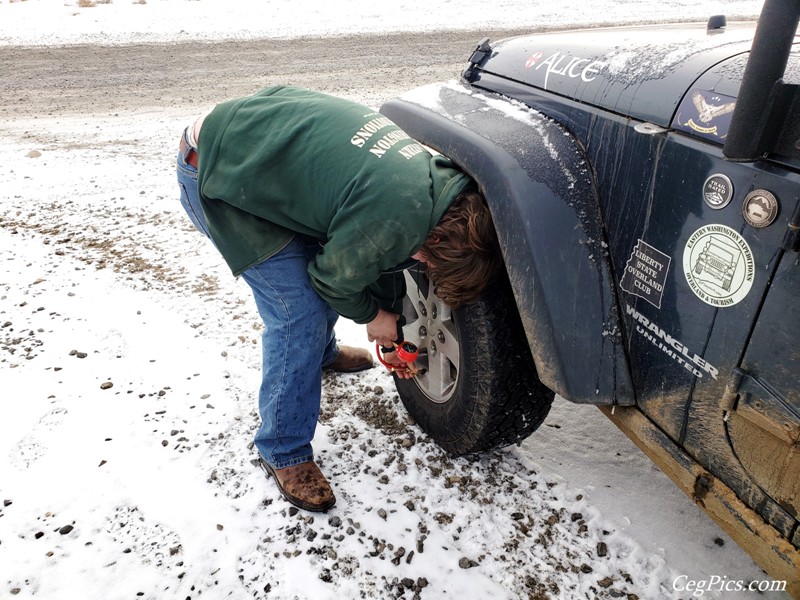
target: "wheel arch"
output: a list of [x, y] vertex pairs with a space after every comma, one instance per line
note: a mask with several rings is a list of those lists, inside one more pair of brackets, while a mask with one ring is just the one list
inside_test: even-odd
[[591, 170], [577, 142], [558, 124], [520, 103], [479, 91], [463, 83], [451, 82], [422, 87], [384, 104], [380, 110], [415, 139], [452, 159], [478, 183], [489, 204], [518, 310], [541, 382], [566, 399], [578, 403], [631, 405], [636, 401], [623, 345], [621, 324], [598, 201]]

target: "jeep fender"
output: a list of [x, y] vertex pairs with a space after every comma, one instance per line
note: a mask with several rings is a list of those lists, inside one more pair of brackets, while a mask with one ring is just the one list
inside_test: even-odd
[[596, 190], [591, 170], [580, 147], [561, 125], [520, 103], [477, 90], [462, 83], [451, 82], [421, 87], [383, 105], [380, 110], [413, 138], [447, 156], [478, 182], [491, 210], [514, 295], [540, 380], [563, 398], [576, 403], [633, 405], [635, 400], [621, 333], [621, 324]]

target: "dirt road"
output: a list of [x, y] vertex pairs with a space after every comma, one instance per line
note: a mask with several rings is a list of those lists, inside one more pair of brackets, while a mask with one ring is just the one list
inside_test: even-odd
[[188, 105], [202, 106], [277, 84], [299, 85], [339, 95], [357, 98], [373, 105], [404, 90], [426, 83], [455, 77], [463, 69], [471, 52], [482, 37], [497, 39], [522, 32], [492, 31], [399, 34], [236, 42], [112, 46], [84, 45], [60, 47], [0, 47], [0, 115], [7, 118], [41, 115], [100, 114], [121, 111]]

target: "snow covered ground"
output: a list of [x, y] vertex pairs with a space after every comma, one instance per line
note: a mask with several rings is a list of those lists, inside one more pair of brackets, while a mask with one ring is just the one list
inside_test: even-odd
[[[233, 280], [217, 256], [181, 213], [173, 173], [174, 139], [191, 114], [165, 110], [162, 114], [9, 119], [0, 128], [0, 444], [0, 598], [89, 599], [130, 598], [508, 598], [687, 598], [672, 587], [677, 576], [703, 581], [715, 576], [748, 581], [767, 579], [761, 570], [595, 409], [557, 401], [543, 428], [522, 445], [476, 459], [452, 459], [441, 452], [406, 416], [388, 376], [380, 368], [354, 376], [326, 375], [322, 414], [314, 445], [324, 471], [330, 475], [339, 501], [329, 514], [313, 516], [291, 509], [257, 467], [249, 443], [256, 422], [254, 394], [259, 380], [259, 322], [245, 283]], [[65, 0], [0, 1], [0, 44], [124, 43], [430, 29], [486, 24], [484, 5], [471, 0], [436, 3], [402, 0], [385, 7], [372, 2], [173, 0], [121, 1], [84, 8]], [[563, 27], [579, 23], [758, 14], [758, 2], [592, 2], [592, 14], [577, 0], [554, 3], [508, 0], [491, 4], [492, 25]], [[345, 343], [368, 346], [362, 327], [342, 322], [338, 335]], [[705, 592], [705, 598], [763, 598], [762, 594]]]
[[209, 40], [356, 34], [383, 31], [426, 31], [457, 28], [495, 28], [525, 26], [548, 28], [562, 28], [573, 25], [620, 24], [665, 20], [706, 20], [711, 14], [725, 14], [730, 18], [752, 17], [759, 13], [762, 0], [711, 0], [703, 2], [692, 0], [602, 0], [588, 3], [584, 0], [494, 0], [489, 4], [475, 0], [398, 0], [391, 2], [368, 0], [327, 1], [311, 0], [0, 0], [3, 10], [0, 14], [0, 43], [17, 44], [168, 42], [202, 39]]

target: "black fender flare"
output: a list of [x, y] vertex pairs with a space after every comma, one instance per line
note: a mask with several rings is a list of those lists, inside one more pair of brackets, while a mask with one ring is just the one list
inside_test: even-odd
[[540, 380], [563, 398], [576, 403], [635, 405], [632, 381], [623, 345], [619, 310], [593, 173], [581, 148], [561, 125], [522, 104], [455, 81], [418, 88], [384, 104], [380, 110], [413, 138], [448, 157], [477, 181], [490, 206], [515, 298]]

